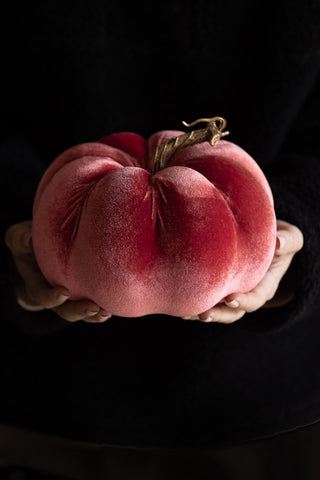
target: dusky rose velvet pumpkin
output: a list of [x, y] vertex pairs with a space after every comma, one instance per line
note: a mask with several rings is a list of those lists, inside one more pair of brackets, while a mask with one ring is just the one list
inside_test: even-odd
[[247, 292], [254, 288], [268, 270], [273, 257], [276, 238], [276, 221], [271, 190], [263, 173], [251, 156], [234, 143], [223, 140], [213, 146], [206, 142], [198, 143], [176, 151], [162, 169], [152, 173], [153, 155], [159, 145], [186, 134], [180, 131], [160, 131], [147, 140], [135, 133], [114, 133], [96, 142], [73, 146], [57, 157], [46, 171], [38, 187], [34, 201], [32, 238], [36, 259], [43, 274], [51, 285], [62, 285], [71, 292], [70, 300], [89, 299], [114, 315], [135, 317], [155, 313], [161, 313], [176, 316], [196, 315], [214, 306], [230, 293]]

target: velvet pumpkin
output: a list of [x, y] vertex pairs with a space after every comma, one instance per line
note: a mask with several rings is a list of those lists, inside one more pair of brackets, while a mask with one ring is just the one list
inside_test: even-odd
[[71, 293], [70, 300], [89, 299], [114, 315], [133, 317], [156, 313], [178, 316], [196, 315], [219, 303], [224, 297], [233, 292], [247, 292], [254, 288], [268, 270], [273, 257], [276, 238], [276, 221], [271, 190], [263, 173], [251, 156], [234, 143], [222, 140], [215, 146], [203, 142], [178, 151], [169, 159], [166, 167], [152, 174], [151, 163], [152, 154], [158, 145], [184, 133], [179, 131], [164, 131], [156, 133], [147, 140], [133, 132], [112, 134], [94, 143], [85, 143], [71, 147], [56, 158], [46, 171], [37, 189], [33, 209], [33, 246], [40, 269], [50, 284], [65, 286]]

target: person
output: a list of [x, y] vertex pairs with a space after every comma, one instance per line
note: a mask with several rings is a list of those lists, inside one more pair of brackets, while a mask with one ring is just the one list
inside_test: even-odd
[[[60, 317], [69, 322], [82, 321], [93, 323], [103, 322], [111, 317], [111, 313], [106, 311], [93, 302], [87, 299], [75, 301], [69, 301], [70, 294], [67, 289], [62, 286], [52, 287], [43, 275], [37, 264], [32, 245], [32, 222], [31, 220], [11, 225], [7, 230], [5, 236], [5, 242], [13, 257], [16, 268], [15, 275], [14, 287], [18, 303], [26, 310], [35, 311], [50, 309], [57, 313]], [[277, 239], [274, 257], [267, 273], [254, 289], [247, 293], [236, 292], [230, 295], [217, 305], [197, 316], [183, 317], [185, 319], [207, 322], [215, 321], [226, 324], [239, 320], [248, 312], [253, 312], [264, 306], [270, 308], [280, 307], [291, 301], [294, 295], [293, 286], [286, 278], [285, 287], [279, 290], [279, 285], [286, 273], [295, 255], [303, 247], [303, 233], [295, 226], [282, 220], [277, 220]]]
[[[51, 1], [18, 8], [9, 38], [13, 48], [5, 52], [6, 75], [3, 96], [4, 127], [0, 146], [1, 164], [2, 236], [1, 256], [4, 264], [1, 277], [3, 314], [2, 338], [3, 396], [0, 402], [0, 417], [4, 421], [94, 442], [140, 446], [174, 446], [235, 445], [300, 427], [320, 420], [319, 389], [314, 379], [317, 374], [319, 316], [317, 306], [319, 295], [319, 144], [317, 140], [319, 93], [318, 16], [312, 4], [281, 2], [275, 11], [270, 4], [252, 8], [251, 2], [171, 2], [169, 9], [99, 1], [58, 7]], [[50, 287], [40, 272], [31, 247], [32, 205], [37, 185], [50, 162], [66, 148], [118, 131], [133, 131], [147, 137], [160, 129], [176, 129], [181, 118], [189, 119], [220, 114], [228, 119], [230, 139], [250, 153], [263, 169], [272, 188], [277, 216], [277, 244], [272, 265], [260, 284], [249, 294], [236, 292], [196, 318], [179, 319], [159, 314], [134, 319], [115, 317], [89, 300], [71, 301], [64, 286]], [[23, 395], [23, 406], [17, 399]]]

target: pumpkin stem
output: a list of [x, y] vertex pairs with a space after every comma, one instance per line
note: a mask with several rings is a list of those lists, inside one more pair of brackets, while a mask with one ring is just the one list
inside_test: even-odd
[[184, 126], [189, 127], [193, 126], [201, 122], [206, 122], [207, 126], [205, 128], [189, 132], [176, 137], [171, 138], [166, 142], [158, 145], [153, 154], [152, 171], [151, 173], [153, 174], [166, 167], [169, 158], [171, 157], [179, 150], [195, 144], [207, 141], [213, 146], [219, 142], [221, 137], [228, 135], [229, 131], [223, 132], [228, 122], [222, 117], [217, 116], [210, 118], [200, 118], [189, 124], [184, 121], [182, 122]]

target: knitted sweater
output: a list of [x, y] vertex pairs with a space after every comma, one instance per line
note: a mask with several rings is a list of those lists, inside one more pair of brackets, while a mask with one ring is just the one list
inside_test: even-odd
[[112, 132], [132, 131], [147, 137], [157, 130], [180, 128], [180, 120], [219, 115], [227, 118], [230, 140], [248, 151], [264, 171], [273, 191], [277, 217], [297, 225], [304, 234], [304, 248], [296, 256], [290, 269], [296, 272], [294, 299], [286, 306], [274, 309], [261, 309], [230, 325], [194, 322], [163, 315], [129, 318], [113, 317], [104, 324], [68, 323], [51, 311], [27, 312], [17, 304], [12, 285], [12, 261], [8, 249], [1, 242], [1, 291], [2, 319], [0, 345], [2, 394], [0, 400], [0, 421], [77, 439], [100, 443], [141, 446], [193, 446], [232, 445], [299, 427], [320, 420], [320, 320], [317, 306], [320, 295], [319, 217], [320, 213], [320, 150], [317, 134], [319, 127], [319, 14], [315, 2], [294, 0], [262, 5], [252, 0], [241, 2], [171, 2], [169, 7], [155, 10], [151, 2], [139, 8], [135, 3], [91, 1], [58, 3], [51, 1], [21, 5], [7, 20], [9, 49], [3, 52], [5, 83], [2, 90], [3, 124], [0, 148], [1, 174], [1, 237], [9, 225], [32, 218], [32, 204], [37, 186], [46, 168], [58, 154], [72, 145], [96, 140]]

